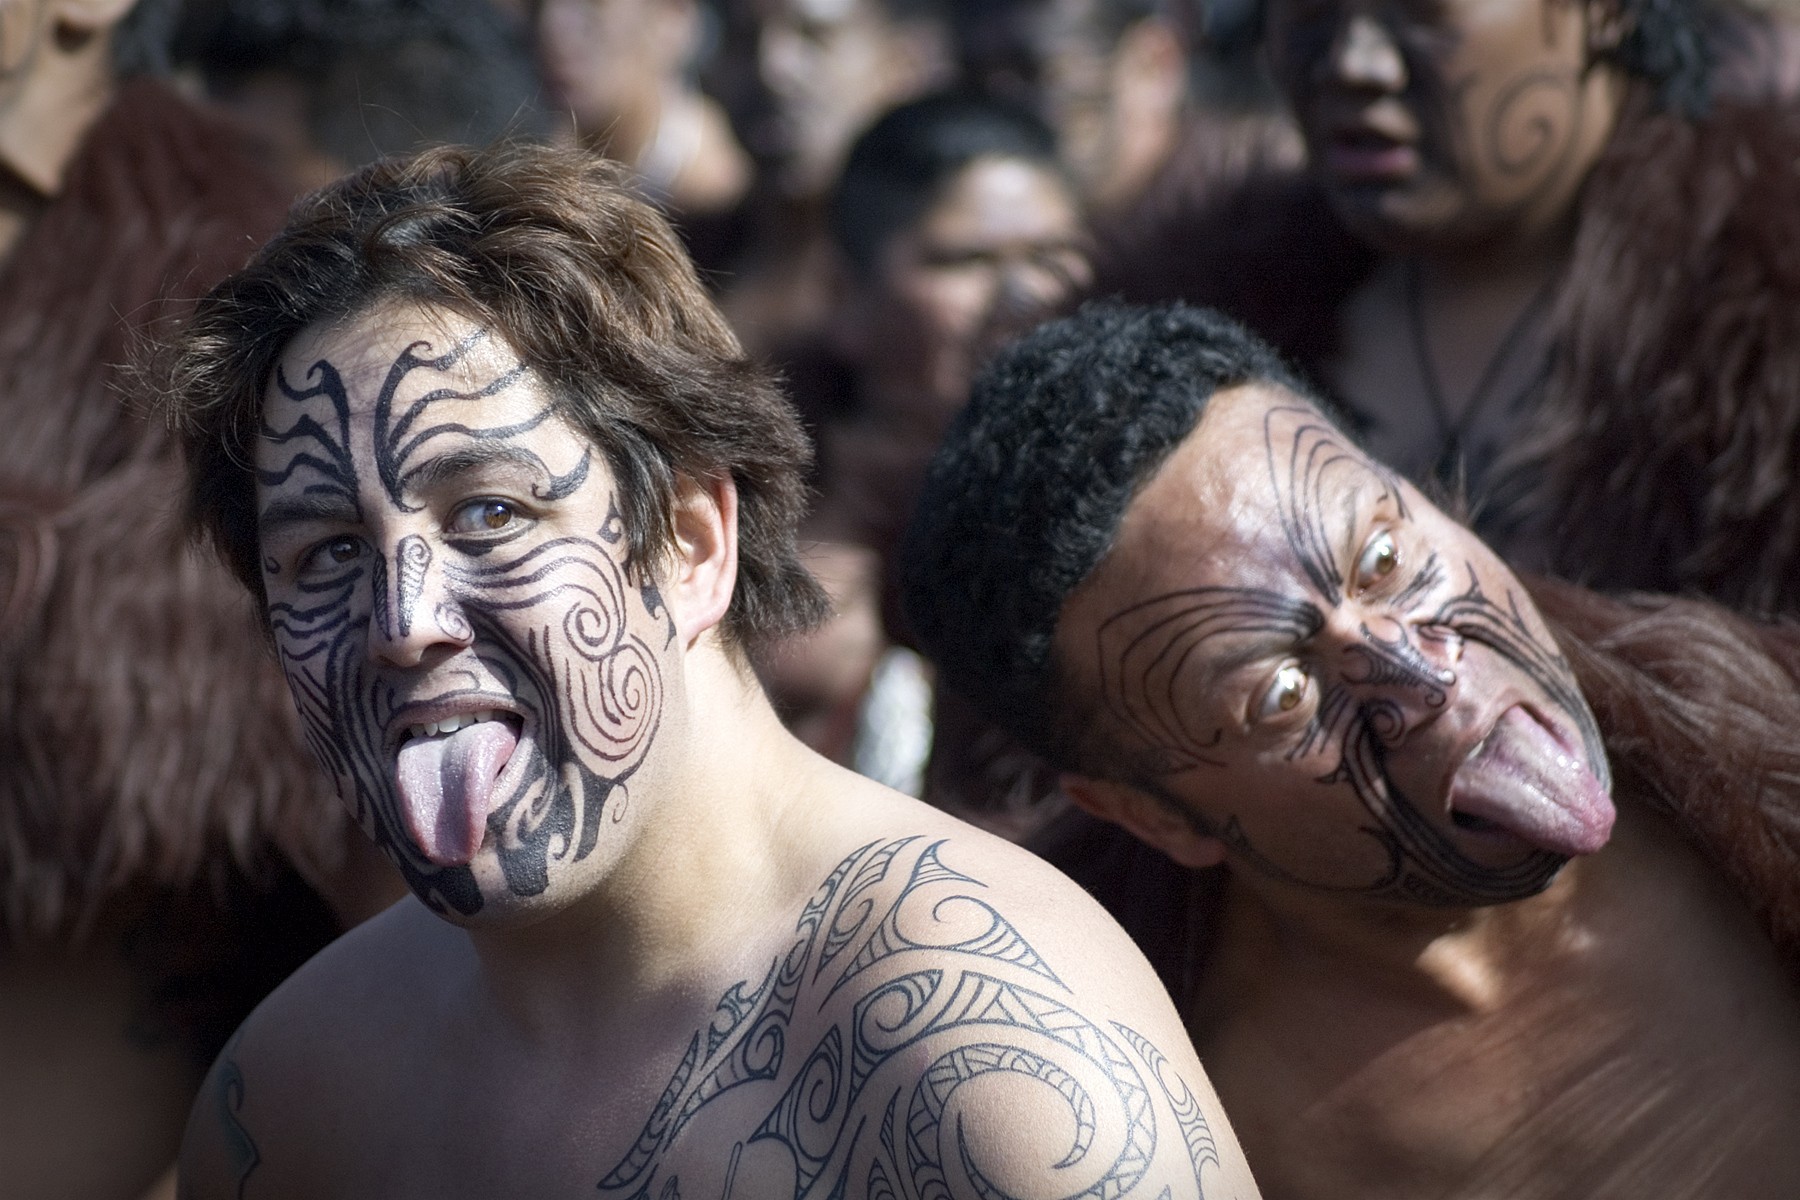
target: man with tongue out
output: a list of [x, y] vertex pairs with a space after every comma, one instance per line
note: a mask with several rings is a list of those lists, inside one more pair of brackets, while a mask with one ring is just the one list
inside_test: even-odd
[[[1322, 1200], [1781, 1197], [1800, 1195], [1800, 970], [1796, 756], [1787, 747], [1800, 712], [1800, 640], [1787, 637], [1785, 666], [1717, 609], [1645, 602], [1643, 612], [1546, 581], [1536, 596], [1620, 644], [1660, 628], [1663, 660], [1646, 672], [1564, 633], [1592, 679], [1609, 672], [1641, 692], [1613, 706], [1627, 783], [1614, 797], [1602, 732], [1532, 593], [1476, 538], [1356, 446], [1274, 354], [1240, 327], [1205, 309], [1098, 306], [1037, 331], [992, 364], [934, 464], [902, 558], [907, 613], [942, 678], [1059, 768], [1067, 797], [1167, 856], [1141, 855], [1064, 815], [1038, 842], [1093, 886], [1158, 958], [1266, 1194]], [[1706, 746], [1674, 771], [1653, 761], [1720, 711], [1699, 693], [1735, 671], [1726, 686], [1765, 740], [1759, 746], [1721, 722], [1712, 729], [1735, 750]], [[1689, 845], [1733, 821], [1763, 844], [1755, 855], [1709, 857]], [[1679, 680], [1682, 723], [1655, 716], [1657, 673]], [[1671, 619], [1699, 611], [1685, 646], [1666, 640]]]
[[406, 877], [415, 895], [321, 953], [250, 1017], [217, 1063], [189, 1123], [180, 1180], [191, 1197], [903, 1197], [1086, 1196], [1181, 1200], [1258, 1194], [1174, 1011], [1147, 962], [1088, 896], [1031, 855], [830, 764], [786, 733], [755, 681], [750, 655], [818, 618], [823, 599], [794, 548], [808, 447], [782, 395], [741, 353], [664, 223], [612, 166], [573, 151], [506, 147], [384, 161], [301, 202], [284, 232], [203, 301], [167, 361], [171, 406], [186, 430], [196, 515], [259, 603], [311, 743], [357, 820]]

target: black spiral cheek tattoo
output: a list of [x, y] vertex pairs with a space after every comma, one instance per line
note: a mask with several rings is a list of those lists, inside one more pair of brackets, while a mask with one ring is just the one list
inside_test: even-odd
[[484, 664], [524, 706], [532, 758], [513, 793], [497, 798], [488, 819], [509, 888], [519, 895], [537, 895], [548, 886], [551, 864], [581, 860], [594, 850], [611, 796], [622, 796], [655, 740], [664, 702], [660, 660], [627, 620], [628, 585], [622, 567], [596, 533], [595, 539], [571, 538], [540, 545], [510, 559], [451, 572], [452, 583], [476, 629]]
[[[432, 865], [413, 848], [400, 813], [392, 749], [381, 742], [395, 710], [395, 696], [367, 657], [371, 627], [390, 641], [413, 637], [424, 620], [472, 654], [468, 664], [444, 668], [442, 698], [492, 695], [496, 685], [527, 708], [510, 795], [496, 798], [487, 820], [507, 886], [515, 895], [537, 895], [548, 887], [550, 866], [591, 853], [607, 796], [627, 783], [655, 734], [661, 710], [661, 675], [652, 654], [625, 626], [622, 575], [603, 542], [621, 531], [603, 526], [591, 539], [571, 539], [522, 552], [483, 542], [468, 568], [439, 559], [427, 539], [408, 533], [386, 554], [364, 555], [338, 575], [291, 589], [301, 596], [270, 607], [270, 617], [308, 740], [360, 824], [399, 866], [415, 893], [440, 912], [475, 913], [483, 902], [470, 867]], [[395, 514], [419, 512], [410, 484], [439, 451], [503, 444], [510, 455], [535, 460], [545, 482], [533, 487], [535, 500], [557, 502], [590, 485], [591, 452], [560, 475], [535, 458], [528, 437], [555, 416], [547, 402], [502, 427], [482, 423], [484, 404], [526, 378], [516, 364], [471, 387], [438, 386], [488, 335], [477, 330], [437, 357], [419, 340], [393, 358], [367, 412], [369, 449], [360, 456], [352, 450], [351, 396], [329, 357], [313, 363], [299, 387], [278, 367], [274, 385], [289, 407], [272, 403], [261, 431], [265, 445], [291, 450], [283, 467], [257, 475], [262, 490], [329, 498], [361, 523], [364, 497], [373, 486]], [[400, 400], [401, 390], [422, 371], [429, 377], [411, 401]]]
[[1520, 75], [1504, 84], [1491, 99], [1483, 120], [1473, 126], [1478, 142], [1472, 149], [1478, 164], [1502, 179], [1523, 180], [1554, 178], [1562, 172], [1578, 143], [1584, 119], [1578, 80], [1567, 72], [1542, 70]]

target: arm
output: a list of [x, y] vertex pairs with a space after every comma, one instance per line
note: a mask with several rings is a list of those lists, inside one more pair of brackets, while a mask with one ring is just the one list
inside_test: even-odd
[[227, 1044], [210, 1071], [190, 1113], [179, 1162], [179, 1200], [237, 1200], [246, 1195], [246, 1187], [260, 1161], [256, 1141], [245, 1120], [249, 1089], [239, 1058], [242, 1029]]

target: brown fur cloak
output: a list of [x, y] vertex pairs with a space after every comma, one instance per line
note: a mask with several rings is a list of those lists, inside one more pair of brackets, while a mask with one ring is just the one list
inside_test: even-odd
[[[1656, 112], [1635, 96], [1582, 194], [1573, 250], [1552, 307], [1551, 369], [1538, 424], [1512, 456], [1521, 476], [1545, 481], [1529, 495], [1511, 498], [1486, 530], [1524, 529], [1550, 549], [1549, 568], [1597, 587], [1704, 593], [1742, 611], [1800, 614], [1800, 275], [1800, 107], [1775, 99], [1723, 98], [1700, 120]], [[1321, 192], [1301, 174], [1256, 177], [1202, 210], [1169, 217], [1143, 242], [1156, 252], [1105, 264], [1096, 292], [1144, 302], [1181, 299], [1222, 308], [1265, 335], [1318, 380], [1340, 340], [1338, 312], [1376, 265], [1376, 255], [1338, 224]]]
[[288, 197], [241, 156], [235, 132], [149, 80], [128, 84], [78, 152], [62, 193], [26, 232], [0, 276], [0, 893], [10, 934], [45, 934], [78, 926], [127, 885], [182, 888], [283, 857], [303, 868], [329, 869], [341, 851], [345, 817], [304, 750], [288, 697], [238, 585], [185, 537], [179, 516], [180, 464], [173, 437], [129, 400], [123, 367], [133, 345], [246, 258], [279, 225]]

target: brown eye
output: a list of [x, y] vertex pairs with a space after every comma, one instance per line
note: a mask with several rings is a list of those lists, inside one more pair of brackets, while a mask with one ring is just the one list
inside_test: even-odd
[[363, 543], [358, 537], [342, 536], [318, 544], [305, 555], [300, 563], [299, 570], [302, 575], [321, 570], [329, 570], [355, 561], [362, 555]]
[[1297, 710], [1306, 699], [1310, 680], [1304, 669], [1296, 663], [1288, 663], [1280, 667], [1260, 703], [1257, 715], [1260, 720]]
[[452, 531], [461, 534], [475, 534], [505, 531], [522, 517], [518, 510], [510, 501], [488, 498], [467, 503], [454, 514], [451, 524]]
[[1356, 564], [1356, 581], [1359, 586], [1365, 587], [1385, 579], [1392, 575], [1399, 565], [1400, 558], [1397, 545], [1390, 532], [1382, 531], [1375, 534], [1365, 546]]

